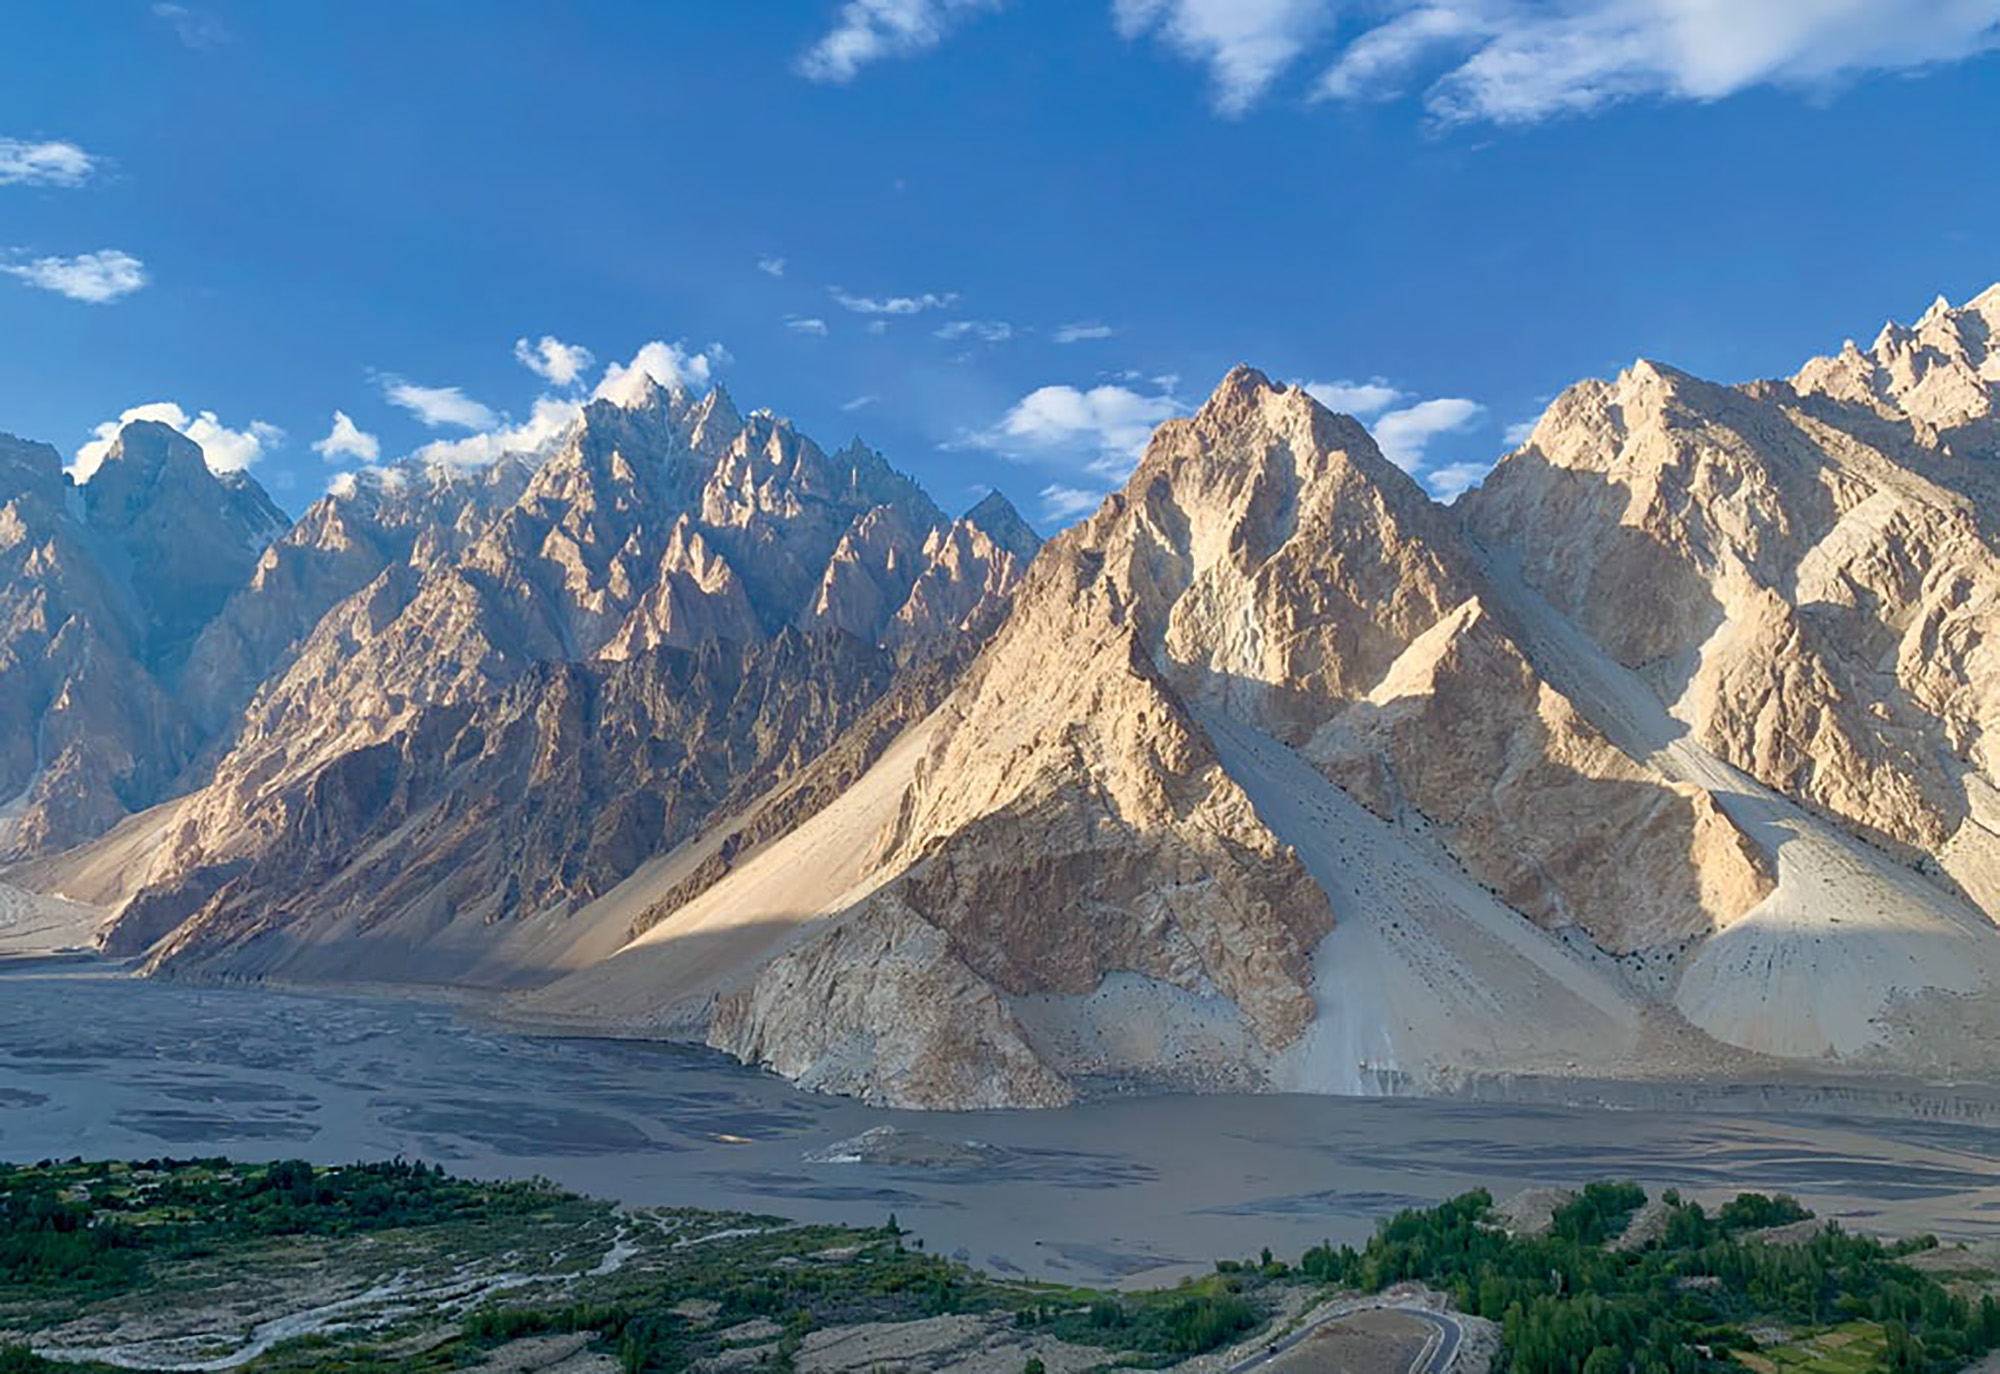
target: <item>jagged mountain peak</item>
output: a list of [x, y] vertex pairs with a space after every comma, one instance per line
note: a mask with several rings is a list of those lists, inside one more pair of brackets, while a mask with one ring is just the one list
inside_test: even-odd
[[1019, 558], [1026, 559], [1032, 557], [1042, 543], [1041, 537], [1028, 525], [1012, 502], [998, 489], [989, 492], [960, 517], [961, 522], [981, 532], [999, 548]]
[[1915, 442], [1943, 453], [1984, 459], [2000, 455], [2000, 308], [2000, 283], [1955, 308], [1941, 295], [1911, 326], [1889, 321], [1865, 352], [1850, 341], [1835, 355], [1810, 360], [1790, 381], [1796, 391], [1842, 404], [1864, 406], [1892, 423], [1908, 426]]
[[1357, 419], [1331, 411], [1300, 387], [1277, 384], [1255, 368], [1239, 364], [1194, 414], [1160, 424], [1128, 484], [1085, 525], [1128, 526], [1128, 510], [1139, 511], [1137, 528], [1156, 531], [1144, 541], [1181, 549], [1197, 571], [1226, 557], [1242, 566], [1262, 560], [1292, 537], [1304, 517], [1375, 525], [1385, 519], [1426, 528], [1437, 519], [1431, 501], [1414, 479], [1384, 457], [1371, 434]]
[[0, 504], [13, 499], [18, 493], [31, 492], [43, 500], [59, 503], [72, 484], [63, 470], [61, 455], [53, 446], [0, 432]]
[[160, 420], [141, 419], [127, 422], [120, 430], [104, 457], [104, 463], [125, 465], [149, 474], [171, 467], [190, 469], [197, 463], [205, 470], [207, 466], [199, 445], [185, 434]]

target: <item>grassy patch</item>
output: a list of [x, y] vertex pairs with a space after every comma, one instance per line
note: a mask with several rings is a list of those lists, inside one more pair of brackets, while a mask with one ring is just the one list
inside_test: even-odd
[[1766, 1347], [1752, 1355], [1738, 1354], [1739, 1363], [1787, 1374], [1863, 1374], [1888, 1368], [1888, 1337], [1884, 1327], [1874, 1322], [1856, 1321], [1829, 1328], [1782, 1345]]

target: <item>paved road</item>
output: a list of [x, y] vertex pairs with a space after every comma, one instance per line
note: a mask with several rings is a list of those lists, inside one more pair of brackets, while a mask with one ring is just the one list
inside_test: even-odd
[[1420, 1308], [1403, 1307], [1395, 1309], [1434, 1327], [1435, 1337], [1411, 1364], [1410, 1374], [1443, 1374], [1451, 1368], [1464, 1336], [1463, 1326], [1455, 1316]]
[[1360, 1308], [1336, 1314], [1303, 1329], [1231, 1367], [1225, 1374], [1244, 1374], [1264, 1367], [1310, 1338], [1325, 1326], [1370, 1311], [1394, 1311], [1417, 1319], [1432, 1328], [1432, 1335], [1412, 1361], [1407, 1374], [1443, 1374], [1451, 1368], [1464, 1337], [1463, 1325], [1456, 1316], [1413, 1306], [1398, 1305], [1379, 1308]]

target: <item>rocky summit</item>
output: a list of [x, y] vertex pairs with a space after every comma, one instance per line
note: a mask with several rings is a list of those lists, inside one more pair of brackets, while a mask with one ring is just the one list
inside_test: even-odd
[[2000, 1058], [2000, 348], [2000, 287], [1765, 382], [1720, 386], [1651, 361], [1567, 389], [1479, 487], [1445, 507], [1386, 458], [1363, 424], [1242, 366], [1195, 413], [1162, 424], [1124, 487], [1045, 546], [998, 493], [955, 519], [860, 441], [830, 453], [774, 415], [639, 377], [543, 448], [470, 470], [395, 463], [340, 484], [289, 527], [250, 477], [210, 472], [195, 444], [161, 424], [133, 423], [81, 485], [46, 446], [0, 439], [0, 849], [18, 900], [62, 897], [59, 926], [164, 978], [454, 987], [522, 1025], [701, 1040], [809, 1086], [906, 1107], [1044, 1106], [1111, 1089], [1429, 1092], [1496, 1076], [1751, 1079], [1789, 1072], [1990, 1078]]

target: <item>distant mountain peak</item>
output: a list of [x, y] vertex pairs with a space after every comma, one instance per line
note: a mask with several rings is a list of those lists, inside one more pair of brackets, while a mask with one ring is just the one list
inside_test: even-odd
[[1031, 557], [1043, 541], [1027, 523], [1013, 503], [998, 489], [991, 491], [960, 517], [962, 522], [984, 533], [996, 546], [1022, 557]]

